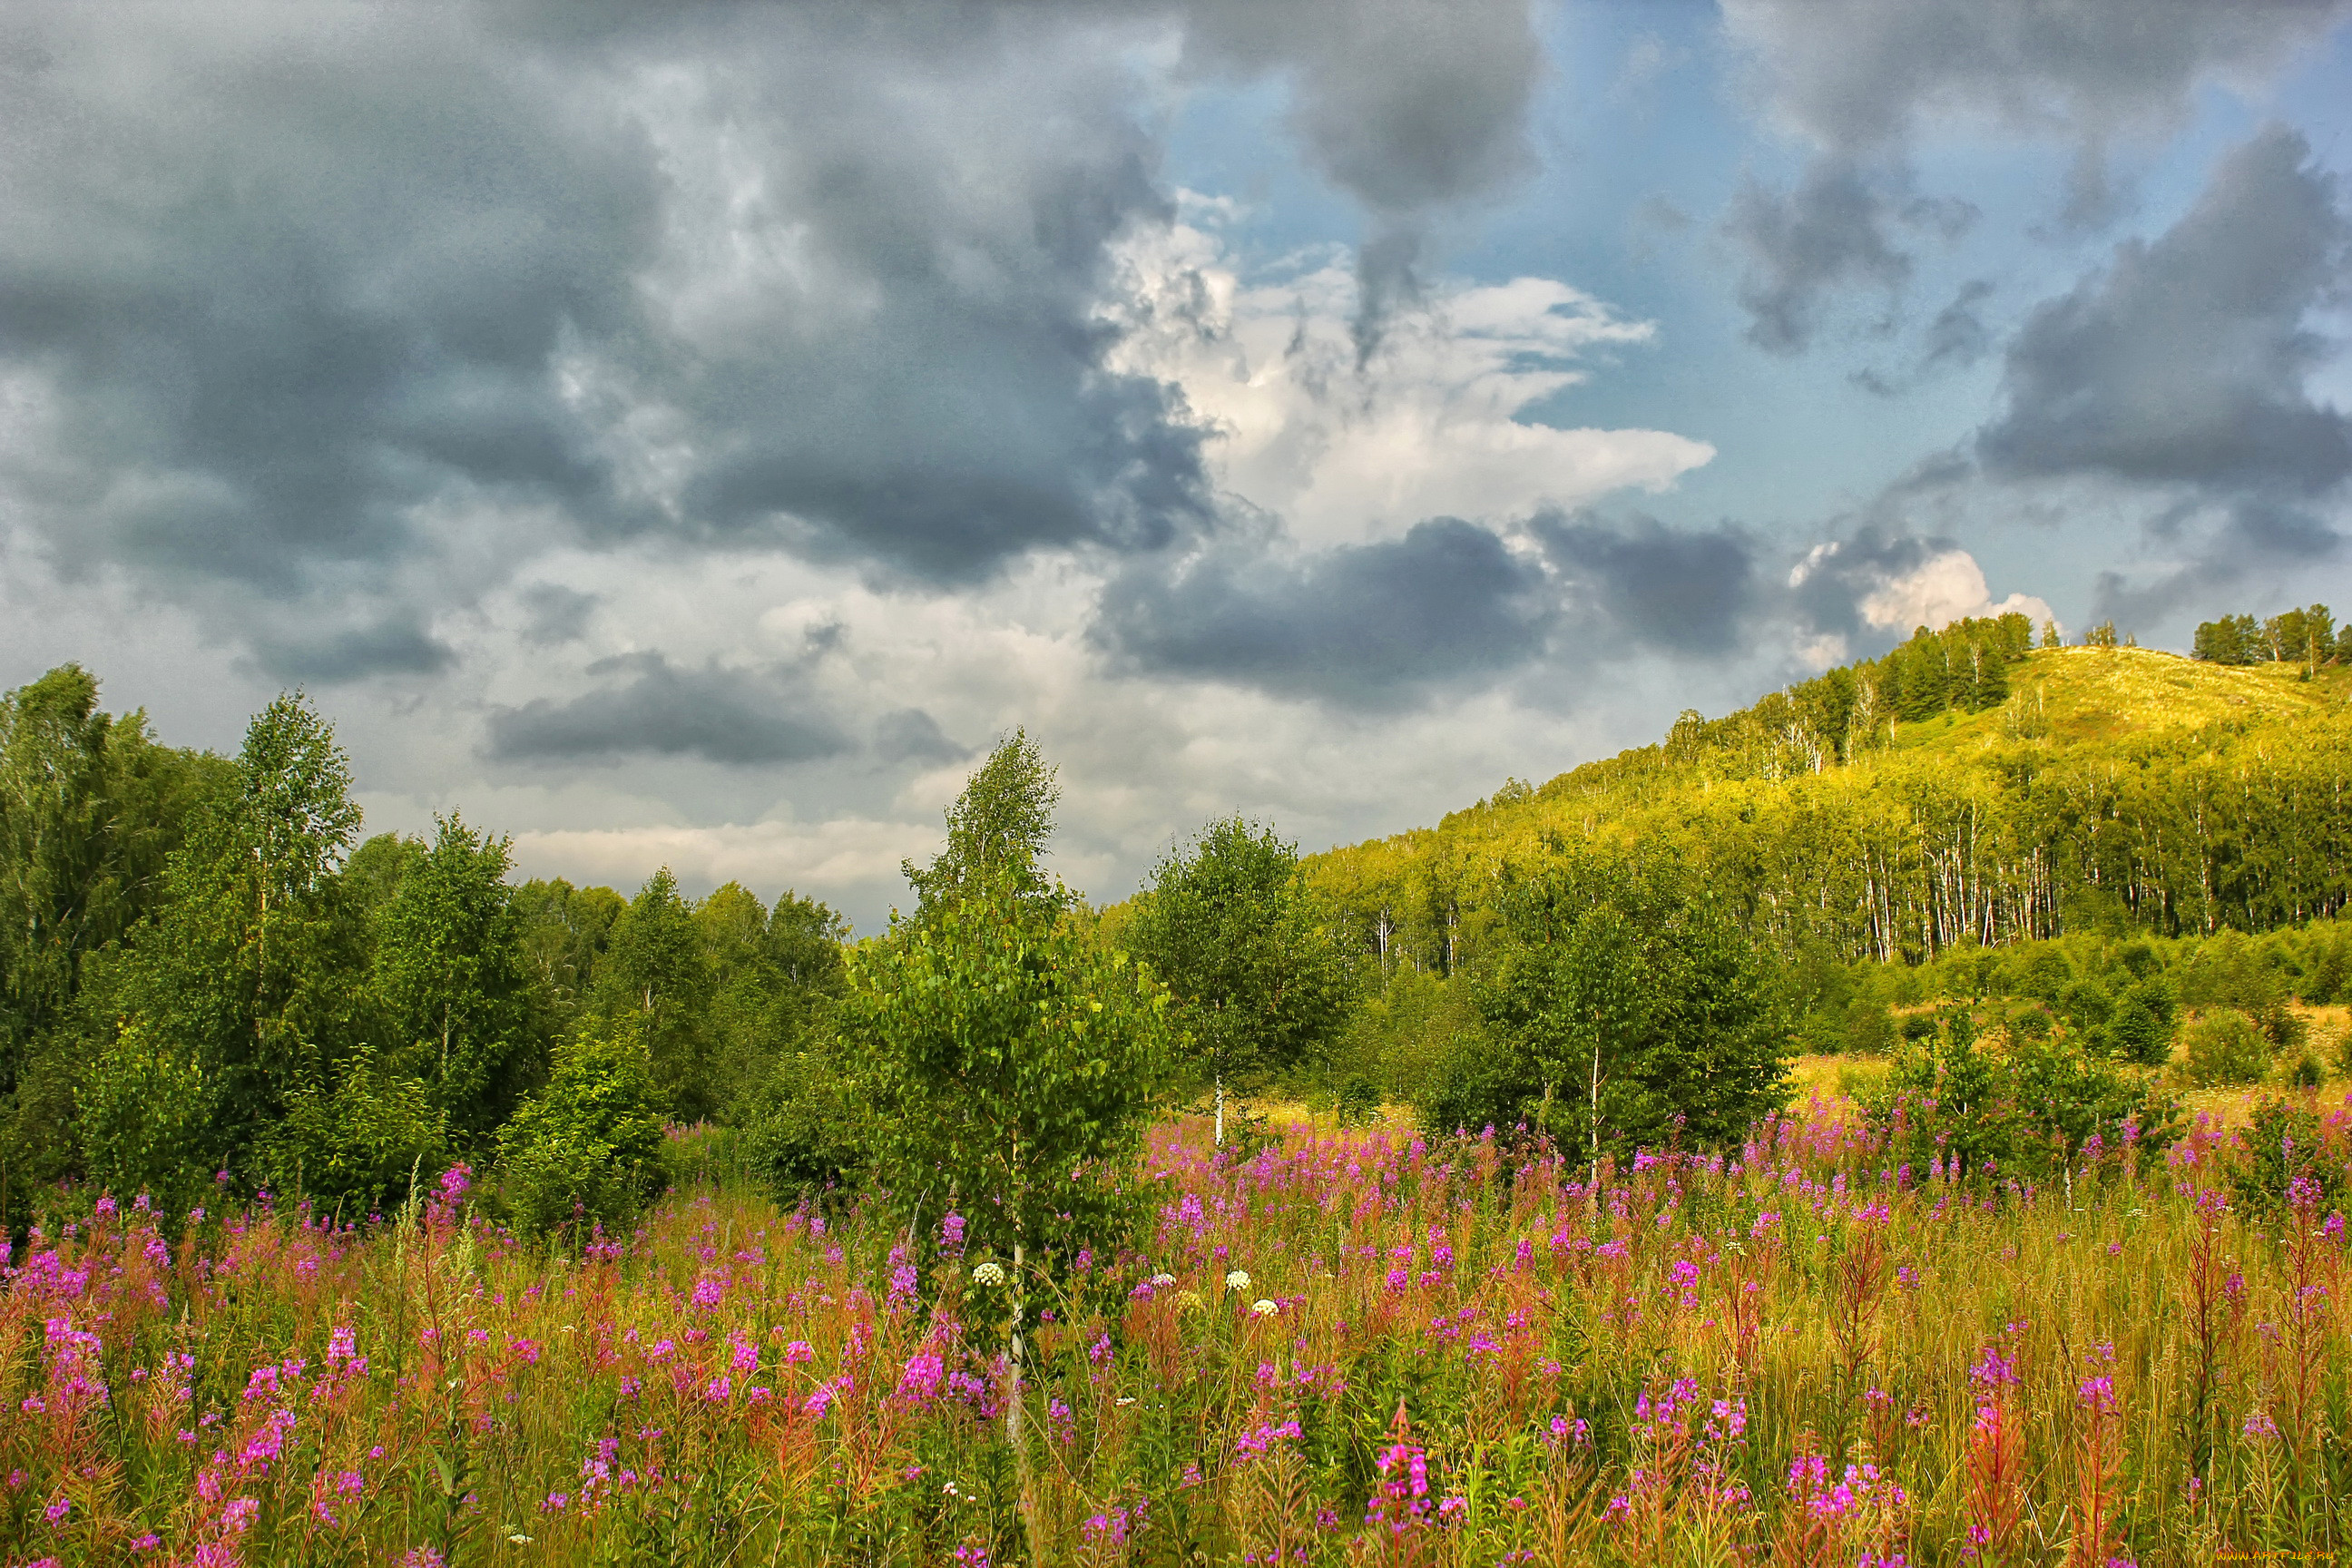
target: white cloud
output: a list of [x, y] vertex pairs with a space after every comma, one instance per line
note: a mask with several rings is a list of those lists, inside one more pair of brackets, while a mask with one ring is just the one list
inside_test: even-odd
[[1955, 548], [1932, 556], [1909, 572], [1889, 578], [1862, 599], [1859, 605], [1867, 623], [1876, 628], [1906, 632], [1923, 625], [1934, 631], [1962, 618], [1996, 616], [2013, 612], [2025, 614], [2036, 626], [2056, 617], [2045, 600], [2016, 592], [1995, 604], [1981, 568], [1968, 552]]
[[1208, 448], [1213, 472], [1223, 490], [1283, 520], [1301, 542], [1325, 544], [1394, 537], [1433, 515], [1497, 521], [1550, 504], [1570, 509], [1621, 489], [1661, 489], [1715, 456], [1711, 445], [1667, 431], [1559, 427], [1522, 421], [1528, 408], [1585, 379], [1591, 352], [1644, 345], [1655, 336], [1654, 323], [1624, 321], [1601, 301], [1559, 280], [1524, 276], [1498, 285], [1444, 284], [1385, 322], [1380, 348], [1362, 364], [1351, 329], [1359, 300], [1347, 253], [1335, 248], [1300, 258], [1268, 278], [1244, 280], [1213, 230], [1182, 223], [1139, 237], [1124, 248], [1126, 297], [1113, 312], [1127, 332], [1117, 364], [1180, 385], [1197, 419], [1215, 432]]

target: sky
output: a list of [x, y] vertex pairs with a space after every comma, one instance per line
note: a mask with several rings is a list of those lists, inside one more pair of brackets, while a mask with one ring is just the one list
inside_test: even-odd
[[1537, 782], [1959, 616], [2012, 610], [2183, 649], [2200, 618], [2352, 598], [2352, 0], [819, 0], [772, 5], [565, 0], [155, 4], [17, 0], [0, 12], [0, 688], [75, 659], [168, 742], [234, 751], [249, 715], [282, 689], [307, 691], [350, 750], [370, 831], [426, 832], [446, 813], [510, 837], [518, 873], [634, 887], [665, 863], [687, 889], [797, 889], [879, 930], [971, 766], [1018, 726], [1061, 771], [1055, 869], [1098, 900], [1120, 899], [1204, 821], [1241, 811], [1312, 850], [1428, 824], [1515, 777]]

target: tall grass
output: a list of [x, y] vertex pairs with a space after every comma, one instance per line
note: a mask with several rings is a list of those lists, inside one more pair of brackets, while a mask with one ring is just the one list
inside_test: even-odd
[[[729, 1188], [674, 1195], [636, 1235], [597, 1239], [572, 1259], [517, 1243], [468, 1204], [462, 1182], [394, 1222], [341, 1230], [299, 1211], [205, 1216], [173, 1247], [135, 1205], [34, 1237], [0, 1296], [0, 1558], [10, 1563], [2203, 1563], [2222, 1550], [2336, 1550], [2346, 1543], [2347, 1399], [2343, 1219], [2305, 1201], [2245, 1213], [2225, 1197], [2231, 1137], [2209, 1122], [2160, 1159], [2117, 1148], [2038, 1190], [1979, 1173], [1886, 1168], [1877, 1138], [1839, 1102], [1816, 1100], [1725, 1158], [1666, 1153], [1592, 1168], [1489, 1139], [1432, 1147], [1390, 1133], [1292, 1136], [1241, 1163], [1220, 1163], [1192, 1126], [1164, 1128], [1150, 1148], [1146, 1244], [1130, 1256], [1087, 1259], [1055, 1290], [1021, 1386], [1000, 1354], [1009, 1295], [937, 1215], [912, 1237], [854, 1204], [787, 1212]], [[1006, 1440], [1012, 1398], [1025, 1401], [1021, 1455]]]

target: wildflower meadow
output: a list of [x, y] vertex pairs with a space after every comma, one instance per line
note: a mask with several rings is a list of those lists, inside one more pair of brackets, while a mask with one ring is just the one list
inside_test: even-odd
[[[458, 1169], [399, 1215], [343, 1226], [297, 1206], [195, 1214], [174, 1242], [142, 1202], [48, 1222], [9, 1263], [0, 1303], [0, 1560], [11, 1564], [936, 1563], [2168, 1563], [2342, 1547], [2352, 1359], [2345, 1353], [2344, 1216], [2303, 1176], [2273, 1205], [2241, 1180], [2240, 1136], [2204, 1120], [2166, 1150], [2098, 1146], [2039, 1186], [1944, 1160], [1912, 1167], [1846, 1101], [1817, 1098], [1722, 1154], [1651, 1153], [1591, 1162], [1508, 1135], [1446, 1141], [1294, 1127], [1253, 1152], [1217, 1153], [1196, 1120], [1161, 1123], [1132, 1180], [1148, 1211], [1135, 1247], [1033, 1279], [1025, 1377], [1006, 1356], [1013, 1286], [1004, 1259], [970, 1255], [953, 1211], [900, 1226], [863, 1198], [784, 1208], [727, 1181], [671, 1194], [635, 1230], [551, 1248], [500, 1229]], [[2343, 1169], [2347, 1111], [2324, 1116], [2326, 1171]]]

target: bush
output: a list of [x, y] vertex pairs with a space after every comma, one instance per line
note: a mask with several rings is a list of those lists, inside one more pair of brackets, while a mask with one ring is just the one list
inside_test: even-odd
[[126, 1201], [145, 1193], [162, 1215], [173, 1221], [202, 1201], [214, 1184], [202, 1149], [209, 1122], [208, 1088], [201, 1068], [167, 1047], [135, 1021], [125, 1024], [101, 1051], [81, 1093], [82, 1129], [92, 1183]]
[[1379, 1118], [1382, 1104], [1379, 1085], [1369, 1077], [1360, 1074], [1349, 1077], [1341, 1086], [1335, 1101], [1336, 1119], [1342, 1127], [1366, 1125]]
[[2095, 1136], [2110, 1151], [2133, 1143], [2143, 1159], [2178, 1138], [2180, 1119], [2177, 1102], [2161, 1092], [2150, 1076], [2099, 1060], [2062, 1042], [2024, 1042], [2004, 1054], [1980, 1049], [1966, 1026], [1956, 1026], [1945, 1045], [1914, 1047], [1898, 1057], [1882, 1095], [1866, 1108], [1889, 1132], [1901, 1158], [1916, 1164], [1956, 1155], [1967, 1175], [2045, 1179], [2073, 1166]]
[[2158, 980], [2147, 980], [2129, 986], [2123, 994], [2105, 1026], [2095, 1036], [2108, 1054], [2140, 1066], [2159, 1067], [2169, 1061], [2176, 1028], [2177, 1007], [2169, 990]]
[[862, 1100], [835, 1060], [833, 1042], [825, 1041], [780, 1057], [751, 1097], [750, 1112], [741, 1132], [743, 1166], [781, 1202], [789, 1204], [826, 1189], [859, 1185], [868, 1168], [873, 1140]]
[[1894, 1048], [1897, 1037], [1892, 1016], [1884, 1003], [1866, 997], [1858, 997], [1848, 1006], [1846, 1019], [1846, 1041], [1848, 1050], [1855, 1055], [1872, 1057], [1884, 1056]]
[[1423, 1126], [1433, 1132], [1527, 1123], [1587, 1151], [1721, 1145], [1744, 1136], [1752, 1121], [1784, 1105], [1790, 1029], [1764, 961], [1702, 878], [1664, 858], [1617, 863], [1556, 847], [1553, 857], [1533, 867], [1507, 868], [1497, 889], [1500, 938], [1474, 977], [1474, 989], [1496, 1045], [1465, 1066], [1472, 1082], [1442, 1087], [1424, 1110]]
[[2208, 1014], [2186, 1032], [2188, 1076], [2201, 1087], [2240, 1086], [2258, 1082], [2268, 1073], [2271, 1064], [2270, 1044], [2245, 1015], [2233, 1009], [2219, 1009]]
[[558, 1053], [553, 1077], [543, 1093], [522, 1107], [499, 1133], [506, 1195], [520, 1226], [533, 1233], [555, 1233], [596, 1223], [614, 1229], [630, 1225], [663, 1183], [663, 1127], [647, 1054], [643, 1016], [631, 1014], [609, 1023], [593, 1016]]
[[[2273, 1213], [2300, 1196], [2322, 1215], [2340, 1205], [2344, 1189], [2343, 1160], [2327, 1147], [2324, 1124], [2315, 1113], [2284, 1100], [2266, 1096], [2256, 1105], [2243, 1138], [2247, 1158], [2230, 1175], [2233, 1193], [2240, 1203], [2259, 1212]], [[2297, 1192], [2289, 1189], [2297, 1180], [2310, 1184]]]
[[321, 1210], [334, 1209], [347, 1217], [388, 1211], [408, 1197], [415, 1183], [430, 1184], [448, 1162], [448, 1118], [434, 1105], [432, 1089], [417, 1078], [391, 1070], [364, 1045], [342, 1067], [331, 1091], [310, 1082], [289, 1092], [283, 1117], [263, 1138], [256, 1163], [259, 1178], [281, 1193], [314, 1197]]
[[2116, 999], [2097, 980], [2084, 978], [2070, 983], [2060, 994], [2057, 1004], [2060, 1013], [2079, 1029], [2092, 1030], [2108, 1023], [2116, 1009]]

